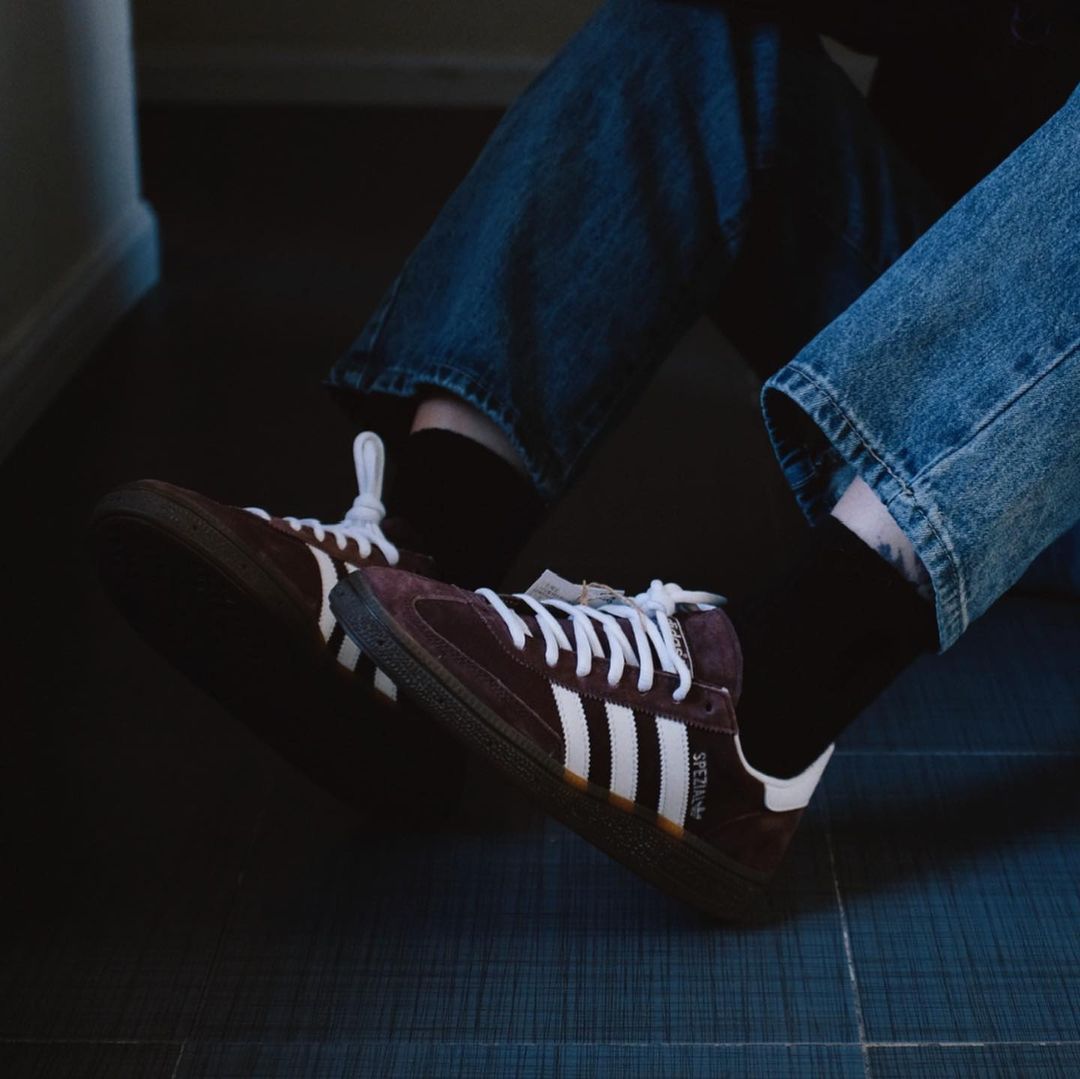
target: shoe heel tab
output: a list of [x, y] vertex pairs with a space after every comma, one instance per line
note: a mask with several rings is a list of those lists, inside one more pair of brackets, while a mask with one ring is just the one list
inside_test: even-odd
[[829, 745], [821, 755], [799, 775], [785, 779], [770, 776], [754, 768], [747, 760], [743, 752], [739, 735], [734, 734], [734, 743], [740, 762], [747, 773], [763, 784], [766, 809], [781, 812], [806, 808], [835, 749], [835, 745]]

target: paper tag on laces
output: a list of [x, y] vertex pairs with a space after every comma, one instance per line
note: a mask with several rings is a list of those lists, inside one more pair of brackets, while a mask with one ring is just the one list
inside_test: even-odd
[[624, 599], [621, 593], [604, 585], [571, 582], [547, 568], [541, 575], [525, 592], [537, 600], [556, 599], [573, 604], [585, 603], [591, 606]]
[[545, 569], [541, 576], [528, 587], [524, 592], [538, 600], [557, 599], [570, 603], [578, 603], [582, 597], [582, 585], [567, 580], [549, 569]]

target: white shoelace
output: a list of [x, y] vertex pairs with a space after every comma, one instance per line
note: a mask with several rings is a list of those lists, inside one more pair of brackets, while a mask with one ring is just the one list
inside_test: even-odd
[[[312, 518], [281, 517], [295, 531], [310, 529], [321, 543], [329, 535], [335, 539], [340, 550], [345, 551], [349, 538], [357, 543], [362, 557], [369, 557], [373, 548], [380, 550], [390, 565], [396, 565], [400, 556], [397, 548], [384, 534], [381, 527], [386, 511], [381, 499], [385, 465], [385, 448], [379, 436], [372, 432], [361, 432], [354, 441], [353, 452], [359, 493], [341, 523], [329, 525]], [[269, 521], [272, 515], [259, 507], [247, 507], [247, 511]]]
[[[655, 670], [654, 654], [664, 672], [677, 675], [679, 682], [671, 697], [677, 701], [684, 699], [691, 685], [692, 674], [676, 643], [670, 620], [680, 606], [689, 606], [701, 610], [710, 610], [726, 602], [723, 596], [706, 592], [688, 591], [675, 584], [653, 580], [648, 590], [632, 598], [610, 592], [619, 602], [572, 604], [559, 599], [538, 600], [525, 592], [513, 595], [534, 611], [545, 646], [545, 661], [550, 668], [556, 665], [560, 650], [577, 652], [576, 674], [581, 678], [591, 672], [593, 659], [604, 659], [605, 655], [596, 627], [605, 631], [609, 650], [608, 684], [613, 687], [619, 682], [627, 665], [639, 668], [637, 690], [645, 693], [652, 688]], [[490, 588], [476, 590], [494, 609], [505, 624], [517, 650], [523, 650], [532, 631], [522, 617]], [[548, 608], [555, 608], [569, 617], [561, 623]], [[629, 623], [634, 639], [632, 644], [619, 620]], [[574, 642], [572, 646], [564, 625], [573, 626]]]

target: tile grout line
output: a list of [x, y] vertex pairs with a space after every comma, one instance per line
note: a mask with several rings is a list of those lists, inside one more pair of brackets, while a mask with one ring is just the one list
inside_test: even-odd
[[[655, 1047], [758, 1048], [853, 1048], [884, 1049], [1032, 1047], [1041, 1048], [1080, 1047], [1080, 1039], [1002, 1039], [906, 1041], [778, 1041], [761, 1040], [753, 1041], [531, 1041], [511, 1039], [498, 1041], [477, 1040], [432, 1039], [422, 1041], [431, 1046], [484, 1048], [501, 1047], [539, 1047], [550, 1046], [592, 1048], [598, 1047], [635, 1048]], [[191, 1044], [242, 1046], [259, 1046], [332, 1045], [370, 1047], [402, 1044], [401, 1039], [304, 1038], [298, 1040], [281, 1038], [235, 1039], [188, 1039], [182, 1040], [24, 1037], [2, 1036], [0, 1045], [50, 1046], [55, 1045], [84, 1046], [173, 1046], [184, 1053]]]
[[865, 1079], [871, 1079], [870, 1060], [861, 997], [855, 968], [847, 916], [838, 878], [832, 833], [831, 818], [826, 801], [824, 832], [838, 912], [854, 1010]]
[[838, 749], [834, 752], [836, 757], [951, 757], [996, 758], [1002, 757], [1015, 758], [1077, 758], [1080, 754], [1074, 750], [923, 750], [897, 749]]
[[170, 1079], [176, 1079], [181, 1063], [183, 1059], [187, 1044], [187, 1039], [181, 1042], [178, 1052], [170, 1077]]

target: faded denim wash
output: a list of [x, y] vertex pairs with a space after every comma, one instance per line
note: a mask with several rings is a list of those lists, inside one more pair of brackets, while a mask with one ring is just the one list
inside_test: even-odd
[[810, 33], [736, 19], [714, 6], [642, 0], [613, 0], [602, 7], [506, 114], [472, 169], [411, 256], [357, 342], [332, 372], [331, 384], [357, 391], [411, 395], [424, 386], [439, 386], [476, 404], [509, 433], [543, 495], [554, 498], [578, 472], [597, 438], [624, 409], [691, 324], [734, 289], [769, 292], [765, 312], [741, 336], [735, 323], [743, 305], [732, 301], [724, 327], [741, 346], [746, 338], [762, 375], [771, 374], [857, 297], [939, 214], [938, 204], [880, 137], [862, 98]]
[[[852, 304], [935, 220], [943, 207], [881, 134], [862, 98], [810, 33], [741, 17], [714, 6], [649, 0], [609, 0], [509, 110], [477, 161], [406, 264], [356, 342], [331, 373], [330, 384], [353, 391], [408, 396], [435, 386], [472, 402], [506, 431], [542, 494], [553, 499], [576, 476], [599, 437], [618, 419], [684, 332], [703, 312], [714, 316], [766, 379]], [[797, 497], [812, 516], [823, 511], [859, 462], [846, 443], [831, 445], [796, 407], [769, 409], [770, 429]], [[967, 591], [941, 570], [935, 574], [944, 646], [953, 640], [972, 609]], [[837, 355], [836, 368], [860, 383], [852, 398], [862, 410], [894, 407], [858, 366]], [[828, 348], [815, 343], [817, 363], [797, 357], [799, 374], [829, 368]], [[941, 561], [919, 532], [913, 539], [936, 567]], [[847, 321], [843, 341], [852, 348], [861, 330]], [[936, 410], [952, 417], [948, 384]], [[781, 371], [769, 392], [779, 399], [786, 388]], [[873, 472], [866, 478], [891, 498], [893, 491]], [[871, 320], [861, 329], [870, 343], [879, 325]]]
[[951, 209], [932, 229], [851, 307], [764, 385], [763, 402], [767, 425], [790, 485], [811, 519], [829, 509], [850, 465], [869, 483], [911, 541], [929, 573], [934, 589], [942, 648], [947, 647], [1014, 582], [1042, 551], [1080, 519], [1080, 91], [1075, 91], [1062, 110]]

